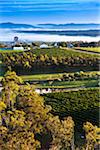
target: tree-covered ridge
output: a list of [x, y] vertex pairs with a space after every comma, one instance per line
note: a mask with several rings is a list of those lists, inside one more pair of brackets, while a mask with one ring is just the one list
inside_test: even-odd
[[[19, 84], [23, 82], [22, 81], [16, 74], [15, 72], [7, 72], [3, 79], [2, 80], [3, 89], [1, 93], [0, 100], [0, 149], [3, 150], [44, 150], [42, 149], [51, 150], [64, 150], [70, 149], [68, 150], [74, 149], [75, 145], [74, 144], [74, 122], [71, 117], [66, 117], [62, 120], [60, 120], [58, 116], [55, 116], [49, 112], [53, 109], [49, 106], [44, 104], [44, 99], [34, 91], [30, 85], [21, 86], [20, 88]], [[87, 122], [84, 126], [84, 128], [86, 132], [86, 141], [87, 141], [83, 149], [87, 149], [92, 150], [96, 146], [98, 142], [97, 143], [98, 135], [97, 137], [98, 129], [98, 128], [90, 123]], [[45, 145], [42, 137], [46, 136], [46, 135], [50, 136], [47, 139]]]

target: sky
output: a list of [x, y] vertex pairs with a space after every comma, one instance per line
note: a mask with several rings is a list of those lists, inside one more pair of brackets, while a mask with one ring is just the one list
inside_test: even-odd
[[100, 10], [100, 4], [99, 0], [0, 0], [0, 22], [4, 22], [23, 23], [32, 24], [49, 23], [63, 24], [66, 23], [100, 23], [100, 14], [99, 16]]

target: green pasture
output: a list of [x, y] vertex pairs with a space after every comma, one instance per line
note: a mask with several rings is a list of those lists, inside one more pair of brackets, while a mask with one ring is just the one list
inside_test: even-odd
[[52, 84], [51, 85], [48, 83], [40, 85], [37, 85], [37, 87], [42, 88], [52, 88], [57, 89], [55, 88], [59, 89], [72, 88], [87, 87], [98, 87], [98, 80], [82, 80], [84, 81], [78, 80], [80, 81], [62, 81], [58, 82], [60, 81], [55, 82]]
[[75, 49], [78, 49], [88, 51], [92, 52], [96, 52], [100, 53], [100, 47], [79, 47]]
[[[63, 75], [67, 74], [65, 73], [58, 73], [54, 74], [42, 74], [28, 75], [24, 75], [20, 76], [23, 80], [24, 81], [31, 81], [36, 80], [34, 81], [41, 80], [51, 80], [58, 79], [62, 77], [63, 77]], [[93, 71], [91, 72], [83, 72], [87, 75], [94, 75], [95, 77], [96, 74], [100, 75], [100, 72], [98, 71]], [[66, 73], [72, 75], [75, 73]], [[2, 78], [2, 76], [0, 76], [0, 81]]]
[[1, 54], [4, 53], [16, 53], [23, 52], [23, 50], [1, 50], [0, 48], [0, 52]]
[[35, 75], [21, 76], [21, 77], [24, 81], [28, 81], [37, 80], [50, 80], [58, 78], [61, 78], [64, 74], [65, 73], [61, 73], [59, 74], [39, 74]]
[[[58, 73], [54, 74], [41, 74], [31, 75], [27, 75], [23, 76], [25, 75], [19, 76], [24, 80], [22, 81], [27, 81], [40, 80], [49, 80], [58, 79], [62, 77], [63, 77], [64, 74], [67, 74], [65, 73]], [[94, 71], [90, 72], [85, 72], [85, 74], [89, 75], [87, 74], [91, 75], [95, 75], [94, 76], [97, 74], [100, 75], [100, 72], [98, 71]], [[73, 75], [74, 73], [66, 73], [68, 74]]]

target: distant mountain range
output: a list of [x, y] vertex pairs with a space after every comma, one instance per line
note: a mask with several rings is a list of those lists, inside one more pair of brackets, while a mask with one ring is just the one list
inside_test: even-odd
[[100, 30], [72, 30], [58, 31], [59, 30], [55, 31], [51, 31], [47, 30], [49, 31], [43, 30], [45, 31], [39, 30], [34, 31], [36, 30], [32, 31], [34, 30], [26, 31], [28, 30], [14, 30], [14, 32], [19, 33], [25, 33], [30, 34], [31, 33], [36, 34], [40, 34], [44, 35], [42, 34], [47, 35], [58, 35], [63, 36], [61, 35], [68, 36], [88, 36], [95, 37], [100, 35]]
[[7, 29], [19, 29], [24, 28], [29, 29], [30, 28], [37, 29], [35, 28], [46, 29], [66, 29], [67, 31], [67, 29], [71, 30], [72, 29], [76, 29], [80, 30], [83, 29], [81, 30], [94, 29], [100, 29], [100, 24], [92, 24], [94, 23], [88, 24], [77, 24], [73, 23], [65, 24], [38, 24], [34, 26], [35, 25], [25, 24], [19, 24], [8, 22], [6, 23], [0, 23], [0, 28]]
[[88, 24], [80, 24], [70, 23], [68, 24], [38, 24], [38, 27], [46, 28], [44, 27], [51, 29], [100, 29], [100, 24], [92, 24], [94, 23]]
[[7, 29], [7, 28], [10, 29], [14, 29], [19, 28], [17, 29], [23, 28], [27, 28], [25, 29], [30, 28], [38, 28], [32, 25], [26, 24], [17, 24], [8, 22], [6, 23], [0, 23], [0, 28]]
[[[12, 33], [17, 33], [22, 34], [20, 33], [31, 34], [36, 34], [41, 35], [39, 34], [46, 35], [51, 35], [68, 36], [88, 36], [95, 37], [100, 36], [100, 24], [76, 24], [72, 23], [68, 24], [39, 24], [35, 25], [25, 24], [19, 24], [8, 22], [6, 23], [0, 23], [0, 29], [2, 29], [1, 32], [4, 32], [4, 29], [6, 32], [8, 31], [10, 31]], [[9, 29], [7, 31], [5, 30], [5, 29]]]

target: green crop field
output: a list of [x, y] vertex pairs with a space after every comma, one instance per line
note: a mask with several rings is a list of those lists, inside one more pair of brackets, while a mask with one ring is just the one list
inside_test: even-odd
[[86, 54], [81, 52], [73, 51], [73, 49], [66, 49], [56, 48], [53, 48], [49, 49], [38, 49], [32, 50], [34, 54], [39, 55], [43, 54], [44, 56], [45, 54], [49, 56], [62, 57], [98, 57], [98, 55], [94, 54]]
[[[75, 118], [76, 122], [84, 120], [86, 121], [87, 117], [89, 119], [87, 120], [95, 121], [97, 124], [98, 120], [98, 114], [97, 112], [99, 111], [99, 89], [97, 88], [88, 88], [84, 90], [74, 91], [64, 92], [52, 93], [46, 94], [44, 95], [45, 99], [45, 103], [48, 105], [51, 105], [53, 109], [52, 111], [55, 113], [60, 115], [61, 116], [71, 115]], [[96, 114], [97, 116], [95, 116], [95, 112]], [[94, 114], [93, 112], [94, 110]]]
[[99, 89], [97, 88], [87, 88], [87, 89], [76, 91], [61, 92], [55, 93], [44, 94], [45, 102], [45, 104], [50, 105], [51, 105], [53, 109], [52, 108], [52, 113], [60, 116], [60, 118], [66, 117], [68, 116], [72, 116], [74, 121], [75, 121], [75, 139], [75, 143], [77, 143], [79, 145], [83, 144], [83, 142], [84, 140], [80, 138], [80, 131], [84, 131], [82, 130], [83, 126], [83, 122], [89, 121], [90, 122], [96, 125], [98, 125], [99, 113]]
[[[61, 112], [62, 112], [62, 108], [64, 108], [66, 112], [65, 106], [66, 107], [70, 104], [70, 108], [69, 106], [67, 109], [70, 111], [73, 111], [75, 108], [78, 112], [78, 109], [80, 112], [80, 108], [85, 110], [88, 109], [92, 108], [99, 107], [99, 89], [97, 88], [87, 88], [87, 89], [76, 91], [60, 92], [56, 93], [52, 93], [44, 94], [44, 96], [46, 99], [47, 104], [52, 104], [56, 105], [55, 104], [59, 107], [61, 108]], [[57, 110], [57, 107], [55, 107], [55, 110]], [[81, 101], [83, 104], [83, 105], [80, 103]], [[75, 106], [73, 108], [71, 105]], [[91, 100], [92, 97], [92, 102]], [[60, 103], [61, 105], [58, 104]]]

